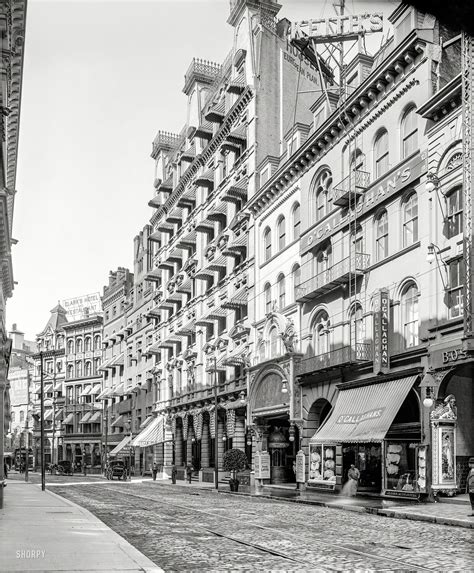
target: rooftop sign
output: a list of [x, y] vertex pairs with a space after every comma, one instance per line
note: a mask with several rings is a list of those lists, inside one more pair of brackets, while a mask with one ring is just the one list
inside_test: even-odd
[[61, 301], [61, 304], [67, 312], [67, 317], [69, 321], [74, 321], [82, 319], [94, 314], [102, 313], [102, 309], [100, 293], [97, 292]]
[[383, 13], [372, 13], [374, 14], [350, 15], [343, 15], [331, 17], [323, 19], [313, 19], [292, 23], [290, 34], [290, 39], [295, 40], [304, 38], [308, 38], [317, 43], [336, 42], [356, 39], [360, 36], [369, 33], [379, 32], [383, 30]]

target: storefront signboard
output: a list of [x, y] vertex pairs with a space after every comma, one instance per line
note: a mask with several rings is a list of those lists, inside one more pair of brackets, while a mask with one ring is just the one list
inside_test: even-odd
[[301, 450], [297, 453], [296, 458], [296, 482], [299, 483], [304, 483], [306, 480], [305, 461], [305, 457], [304, 453]]
[[389, 293], [387, 289], [380, 289], [375, 298], [374, 305], [374, 354], [373, 369], [375, 374], [387, 373], [389, 370], [389, 358], [388, 335], [389, 318], [390, 306]]
[[270, 456], [268, 452], [257, 452], [255, 458], [255, 479], [270, 479]]
[[302, 236], [300, 251], [302, 255], [309, 251], [328, 238], [348, 226], [355, 217], [359, 218], [378, 206], [390, 197], [416, 181], [426, 169], [425, 157], [418, 153], [410, 159], [393, 170], [385, 177], [370, 187], [361, 197], [353, 209], [337, 209], [333, 214]]
[[438, 368], [442, 368], [446, 366], [454, 365], [457, 363], [462, 362], [473, 357], [467, 350], [461, 347], [457, 346], [456, 347], [446, 348], [438, 350], [432, 351], [430, 354], [430, 367], [435, 369]]

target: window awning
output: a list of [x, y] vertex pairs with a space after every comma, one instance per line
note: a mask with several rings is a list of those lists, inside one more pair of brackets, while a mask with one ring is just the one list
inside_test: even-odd
[[54, 419], [57, 421], [62, 420], [64, 416], [64, 411], [65, 410], [61, 409], [55, 413]]
[[124, 387], [124, 383], [120, 383], [112, 389], [108, 397], [117, 397], [122, 396], [124, 392], [123, 393]]
[[86, 385], [83, 390], [81, 394], [80, 393], [80, 397], [83, 397], [89, 394], [92, 388], [92, 386], [90, 385]]
[[100, 422], [101, 417], [101, 413], [102, 412], [98, 411], [94, 413], [93, 413], [91, 417], [88, 422], [91, 423], [96, 423]]
[[[131, 436], [126, 436], [110, 453], [111, 456], [116, 455], [122, 451], [129, 443], [131, 439]], [[129, 448], [126, 449], [129, 450]]]
[[90, 393], [92, 395], [96, 395], [96, 396], [101, 393], [101, 385], [99, 384], [94, 384]]
[[322, 425], [309, 442], [327, 443], [362, 442], [381, 442], [384, 438], [400, 408], [416, 380], [417, 376], [408, 377], [340, 391], [334, 408], [326, 422]]
[[146, 427], [138, 436], [134, 438], [131, 445], [137, 447], [145, 448], [160, 443], [164, 442], [164, 426], [163, 417], [156, 418], [149, 424]]
[[109, 397], [109, 395], [112, 389], [110, 388], [106, 388], [97, 396], [97, 400], [103, 400]]
[[63, 391], [62, 390], [62, 383], [60, 380], [59, 383], [58, 381], [54, 387], [54, 391], [57, 392]]
[[53, 409], [46, 409], [44, 415], [44, 420], [47, 421], [51, 421], [53, 418]]
[[64, 425], [73, 425], [74, 418], [74, 414], [73, 413], [69, 413], [63, 422]]
[[92, 415], [92, 413], [90, 412], [88, 412], [80, 419], [79, 424], [81, 424], [88, 423]]

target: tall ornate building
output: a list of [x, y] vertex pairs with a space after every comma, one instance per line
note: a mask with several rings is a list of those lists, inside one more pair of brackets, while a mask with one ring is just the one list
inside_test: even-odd
[[[0, 299], [0, 459], [3, 459], [4, 435], [10, 425], [10, 402], [7, 379], [11, 342], [7, 337], [5, 318], [5, 304], [7, 299], [12, 296], [14, 285], [12, 265], [11, 247], [15, 242], [12, 238], [14, 199], [16, 191], [16, 179], [20, 113], [23, 73], [23, 63], [26, 11], [26, 0], [5, 0], [0, 3], [0, 19], [2, 58], [0, 66], [1, 77], [0, 114], [0, 134], [2, 142], [0, 157], [0, 255], [1, 262]], [[0, 488], [0, 508], [3, 507], [3, 488]], [[0, 482], [3, 477], [3, 464], [0, 473]]]
[[94, 472], [100, 471], [102, 462], [101, 449], [102, 427], [102, 404], [98, 401], [98, 397], [102, 390], [102, 376], [99, 370], [102, 359], [102, 332], [103, 320], [101, 315], [95, 314], [88, 316], [86, 311], [84, 318], [62, 325], [65, 338], [65, 362], [66, 374], [64, 382], [64, 389], [65, 401], [62, 420], [63, 432], [62, 447], [63, 459], [73, 462], [78, 469], [84, 466]]

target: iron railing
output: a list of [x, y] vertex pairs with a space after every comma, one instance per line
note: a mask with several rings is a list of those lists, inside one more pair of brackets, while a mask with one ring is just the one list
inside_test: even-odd
[[369, 343], [356, 343], [351, 346], [347, 346], [330, 351], [326, 353], [302, 359], [296, 366], [296, 375], [302, 375], [307, 374], [321, 370], [329, 369], [347, 364], [368, 361], [372, 361], [372, 345]]

